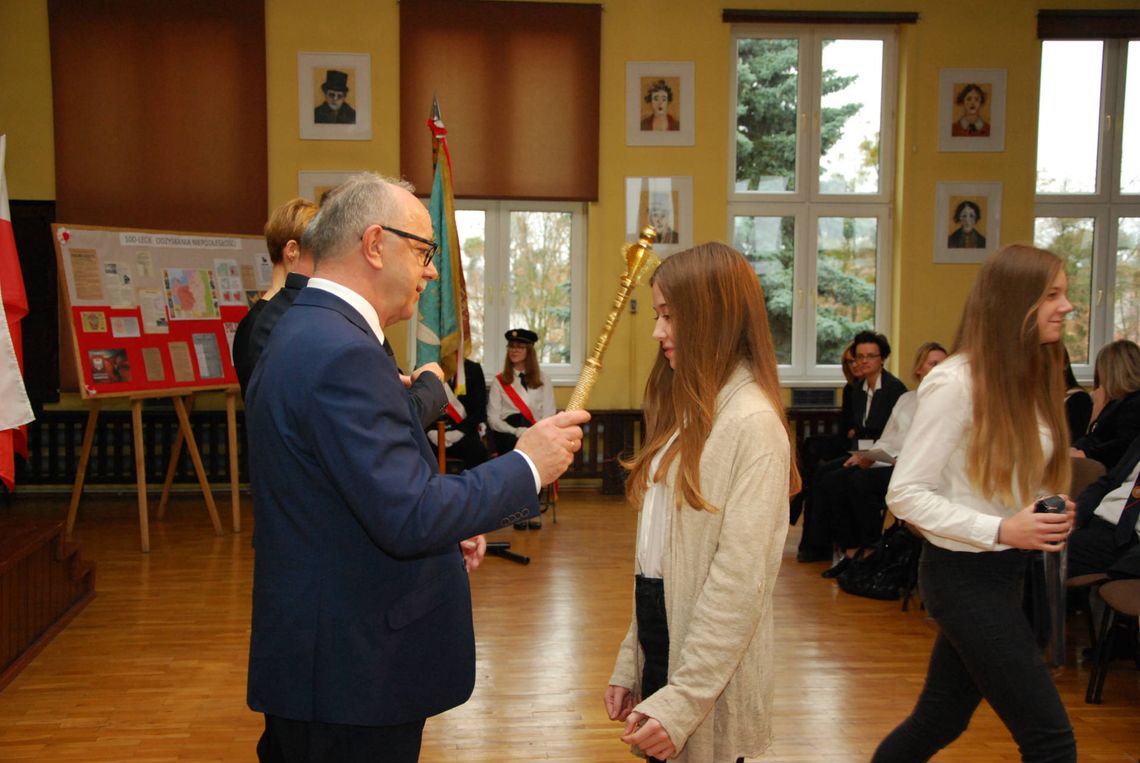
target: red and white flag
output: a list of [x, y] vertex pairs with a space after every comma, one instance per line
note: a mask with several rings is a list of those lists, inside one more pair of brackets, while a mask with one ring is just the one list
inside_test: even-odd
[[15, 453], [27, 458], [27, 443], [25, 425], [34, 419], [22, 377], [22, 349], [20, 321], [28, 312], [28, 305], [13, 233], [5, 173], [6, 135], [0, 135], [0, 302], [3, 320], [0, 320], [0, 479], [9, 491], [14, 487], [15, 471]]

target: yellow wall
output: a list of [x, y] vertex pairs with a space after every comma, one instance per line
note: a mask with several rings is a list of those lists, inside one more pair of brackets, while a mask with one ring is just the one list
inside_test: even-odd
[[51, 72], [47, 6], [46, 0], [4, 0], [0, 5], [0, 133], [7, 134], [6, 177], [11, 198], [43, 200], [55, 198], [54, 146]]
[[[733, 8], [782, 6], [799, 10], [919, 11], [920, 22], [900, 29], [898, 146], [894, 216], [893, 319], [894, 369], [905, 373], [915, 347], [928, 339], [950, 342], [976, 265], [933, 265], [934, 193], [938, 181], [997, 181], [1003, 183], [1001, 241], [1031, 240], [1039, 43], [1036, 37], [1036, 10], [1041, 7], [1134, 8], [1134, 0], [1098, 0], [1080, 3], [1039, 0], [878, 0], [807, 0], [784, 2], [737, 0]], [[693, 176], [695, 241], [726, 238], [730, 81], [729, 26], [719, 20], [723, 3], [692, 0], [607, 0], [603, 10], [599, 201], [589, 206], [587, 348], [604, 322], [623, 267], [624, 205], [624, 177], [660, 174]], [[266, 24], [269, 126], [269, 200], [272, 207], [296, 195], [298, 171], [374, 170], [393, 175], [399, 171], [398, 102], [398, 4], [371, 0], [341, 0], [332, 15], [323, 4], [299, 0], [266, 0]], [[0, 67], [6, 83], [0, 91], [0, 129], [9, 133], [8, 177], [13, 198], [51, 198], [54, 193], [46, 0], [8, 0], [0, 5]], [[296, 53], [301, 52], [368, 52], [372, 54], [373, 141], [300, 141], [297, 128]], [[696, 145], [692, 147], [626, 147], [625, 142], [625, 61], [693, 60], [696, 74]], [[942, 68], [1001, 68], [1007, 70], [1006, 149], [1000, 153], [939, 153], [937, 149], [938, 79]], [[644, 378], [655, 355], [647, 287], [638, 292], [639, 315], [623, 317], [611, 344], [590, 407], [619, 408], [638, 406]], [[393, 331], [394, 346], [403, 347], [404, 331]], [[565, 403], [569, 390], [559, 390], [558, 403]]]

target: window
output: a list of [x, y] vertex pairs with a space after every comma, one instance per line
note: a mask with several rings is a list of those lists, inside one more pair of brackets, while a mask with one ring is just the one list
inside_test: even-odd
[[467, 286], [472, 338], [472, 359], [481, 361], [488, 380], [502, 370], [505, 354], [505, 331], [522, 326], [533, 330], [540, 336], [539, 359], [544, 372], [557, 383], [574, 383], [584, 358], [585, 306], [585, 212], [583, 206], [575, 203], [456, 200], [456, 219]]
[[1091, 377], [1091, 365], [1100, 346], [1119, 338], [1136, 339], [1140, 318], [1140, 128], [1140, 40], [1112, 39], [1104, 40], [1044, 40], [1042, 44], [1035, 215], [1035, 243], [1065, 257], [1071, 300], [1075, 308], [1067, 323], [1065, 341], [1073, 363], [1083, 378]]
[[885, 330], [889, 323], [890, 212], [895, 82], [895, 31], [876, 27], [790, 28], [741, 24], [733, 28], [732, 154], [730, 158], [729, 231], [735, 246], [751, 260], [763, 286], [783, 381], [836, 381], [841, 353], [856, 332], [865, 329]]

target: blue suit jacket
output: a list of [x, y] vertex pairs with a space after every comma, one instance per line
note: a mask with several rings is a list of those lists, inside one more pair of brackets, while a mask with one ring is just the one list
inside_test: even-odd
[[344, 301], [327, 292], [307, 287], [278, 323], [251, 380], [246, 411], [255, 524], [255, 558], [248, 700], [251, 709], [292, 719], [370, 726], [397, 724], [428, 717], [465, 702], [474, 687], [474, 645], [469, 586], [458, 541], [539, 514], [532, 470], [520, 455], [503, 456], [458, 476], [442, 476], [393, 363], [361, 316]]

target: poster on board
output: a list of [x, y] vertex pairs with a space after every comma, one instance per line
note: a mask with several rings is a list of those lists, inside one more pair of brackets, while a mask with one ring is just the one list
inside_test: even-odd
[[53, 233], [80, 378], [83, 398], [173, 394], [238, 384], [232, 361], [232, 342], [238, 324], [261, 293], [270, 286], [272, 266], [262, 237], [110, 228], [55, 223]]

